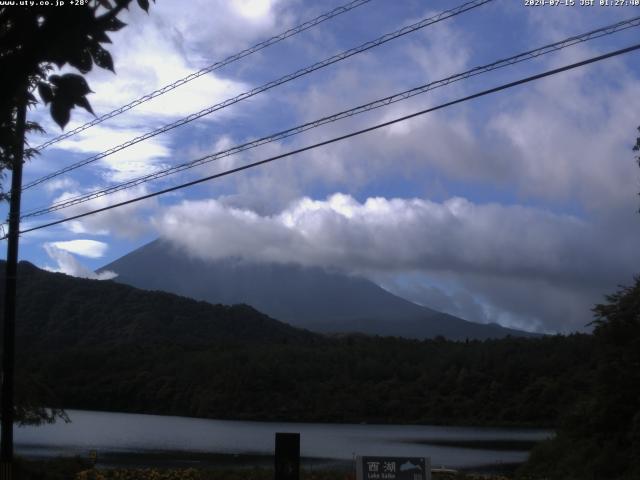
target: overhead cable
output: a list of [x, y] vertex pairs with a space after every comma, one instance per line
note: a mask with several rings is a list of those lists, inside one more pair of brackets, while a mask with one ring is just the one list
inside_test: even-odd
[[204, 75], [212, 72], [261, 50], [318, 25], [325, 21], [345, 13], [371, 1], [372, 0], [354, 0], [299, 25], [228, 57], [207, 66], [199, 70], [134, 100], [114, 110], [47, 141], [36, 147], [36, 150], [40, 151], [51, 145], [90, 128], [161, 95]]
[[542, 56], [571, 46], [630, 28], [640, 26], [640, 16], [581, 34], [573, 36], [563, 40], [481, 66], [389, 96], [346, 110], [282, 131], [177, 165], [144, 175], [115, 185], [61, 200], [47, 207], [31, 210], [20, 217], [24, 219], [49, 213], [104, 196], [205, 164], [269, 143], [299, 134], [317, 127], [392, 104], [455, 82]]
[[640, 49], [640, 43], [635, 45], [581, 61], [505, 84], [467, 96], [385, 122], [340, 136], [258, 161], [175, 186], [100, 208], [26, 229], [18, 233], [23, 234], [46, 228], [127, 205], [209, 181], [215, 179], [227, 176], [281, 159], [311, 150], [370, 132], [438, 110], [511, 88], [573, 69], [627, 53]]
[[453, 17], [488, 3], [494, 0], [474, 0], [456, 7], [379, 37], [375, 39], [316, 63], [312, 65], [289, 74], [202, 110], [134, 138], [128, 141], [39, 178], [26, 184], [22, 187], [23, 191], [56, 177], [106, 157], [138, 143], [161, 134], [244, 100], [305, 75], [386, 43], [392, 40]]

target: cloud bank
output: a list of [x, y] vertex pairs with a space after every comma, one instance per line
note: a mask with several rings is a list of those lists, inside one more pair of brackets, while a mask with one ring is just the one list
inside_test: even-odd
[[[96, 273], [90, 269], [81, 264], [69, 251], [59, 247], [52, 243], [45, 243], [44, 248], [50, 259], [55, 261], [57, 265], [56, 267], [45, 266], [44, 269], [52, 272], [61, 273], [77, 277], [98, 280], [107, 280], [115, 278], [117, 274], [111, 271], [104, 271], [100, 273]], [[67, 242], [57, 242], [62, 244]]]
[[[335, 194], [322, 201], [300, 198], [278, 214], [262, 215], [252, 210], [227, 206], [218, 200], [186, 201], [154, 216], [152, 223], [161, 235], [181, 247], [189, 254], [205, 259], [239, 257], [258, 262], [296, 263], [311, 266], [329, 267], [367, 276], [416, 301], [420, 298], [410, 281], [394, 282], [394, 278], [418, 273], [450, 280], [455, 287], [445, 294], [442, 287], [423, 289], [422, 296], [426, 302], [437, 293], [455, 297], [469, 307], [480, 300], [488, 305], [479, 321], [500, 318], [512, 324], [515, 318], [527, 318], [529, 323], [546, 330], [582, 328], [589, 321], [587, 297], [594, 301], [593, 291], [602, 293], [631, 278], [634, 273], [630, 258], [640, 260], [634, 246], [616, 241], [616, 232], [606, 231], [574, 216], [557, 214], [530, 207], [500, 205], [495, 203], [477, 204], [462, 198], [452, 198], [441, 203], [418, 199], [388, 199], [376, 197], [360, 202], [348, 195]], [[531, 305], [544, 301], [538, 294], [543, 291], [553, 307], [542, 309]], [[498, 311], [512, 312], [505, 316]]]

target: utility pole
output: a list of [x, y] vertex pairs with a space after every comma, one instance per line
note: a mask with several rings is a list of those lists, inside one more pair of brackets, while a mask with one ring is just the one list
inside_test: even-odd
[[27, 102], [26, 97], [22, 95], [17, 113], [15, 130], [17, 142], [15, 146], [12, 170], [12, 178], [10, 198], [8, 241], [5, 277], [4, 314], [3, 337], [1, 403], [0, 407], [1, 423], [0, 448], [0, 480], [12, 480], [13, 466], [13, 434], [14, 412], [14, 382], [15, 360], [15, 327], [17, 271], [21, 194]]

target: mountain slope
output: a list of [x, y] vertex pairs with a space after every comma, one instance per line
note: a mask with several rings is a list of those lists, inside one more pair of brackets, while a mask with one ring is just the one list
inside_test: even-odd
[[321, 332], [361, 332], [371, 334], [401, 336], [411, 338], [431, 338], [440, 335], [450, 339], [475, 339], [498, 338], [508, 335], [527, 336], [526, 332], [507, 329], [495, 324], [484, 325], [471, 322], [417, 305], [394, 295], [365, 279], [327, 272], [323, 269], [279, 264], [252, 264], [235, 259], [208, 262], [187, 257], [164, 240], [156, 240], [124, 256], [101, 269], [115, 271], [118, 275], [116, 281], [145, 289], [166, 291], [209, 302], [229, 304], [246, 303], [271, 316], [294, 326]]
[[[27, 262], [20, 262], [17, 304], [17, 338], [20, 345], [37, 350], [52, 350], [79, 347], [131, 345], [150, 345], [169, 342], [180, 345], [206, 345], [214, 342], [255, 341], [263, 342], [278, 341], [304, 342], [315, 338], [314, 334], [300, 330], [270, 318], [247, 305], [215, 305], [163, 292], [152, 292], [113, 282], [82, 279], [41, 270]], [[0, 272], [4, 272], [5, 261], [0, 261]]]

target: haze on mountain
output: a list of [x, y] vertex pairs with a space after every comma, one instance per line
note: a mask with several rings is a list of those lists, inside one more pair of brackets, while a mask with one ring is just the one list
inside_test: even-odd
[[500, 338], [507, 336], [531, 336], [535, 334], [502, 327], [496, 324], [479, 324], [421, 306], [394, 295], [368, 280], [316, 267], [306, 267], [293, 264], [253, 263], [237, 258], [209, 261], [191, 257], [166, 240], [158, 239], [103, 267], [100, 271], [111, 271], [117, 274], [115, 281], [144, 289], [165, 291], [212, 303], [232, 304], [245, 303], [270, 316], [293, 326], [323, 333], [359, 333], [422, 339], [440, 336], [454, 340]]

